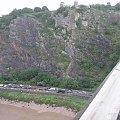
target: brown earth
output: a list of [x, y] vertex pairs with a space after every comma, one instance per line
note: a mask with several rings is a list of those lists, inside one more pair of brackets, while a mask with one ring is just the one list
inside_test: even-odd
[[59, 113], [60, 114], [53, 112], [39, 112], [35, 110], [25, 107], [18, 107], [6, 104], [0, 104], [0, 119], [3, 120], [9, 120], [7, 119], [12, 120], [71, 120], [74, 118], [66, 116]]

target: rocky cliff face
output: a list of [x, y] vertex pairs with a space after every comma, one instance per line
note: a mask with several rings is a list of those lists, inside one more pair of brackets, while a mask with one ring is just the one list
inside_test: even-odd
[[[99, 11], [91, 11], [89, 10], [83, 13], [80, 13], [74, 10], [70, 10], [67, 16], [65, 17], [61, 14], [50, 13], [44, 20], [44, 16], [48, 14], [43, 13], [28, 15], [22, 15], [11, 21], [8, 27], [8, 30], [2, 30], [0, 34], [0, 74], [3, 73], [21, 69], [31, 68], [32, 67], [36, 67], [42, 69], [55, 76], [62, 78], [73, 78], [79, 80], [85, 78], [93, 78], [99, 80], [104, 78], [104, 72], [108, 70], [111, 62], [110, 60], [110, 56], [113, 52], [114, 48], [113, 43], [115, 43], [114, 37], [115, 36], [111, 37], [113, 33], [109, 33], [107, 28], [112, 26], [116, 29], [120, 22], [116, 17], [119, 18], [120, 16], [118, 13], [110, 12], [106, 13]], [[51, 26], [50, 20], [52, 20], [52, 24]], [[116, 26], [111, 23], [116, 23]], [[117, 32], [113, 31], [117, 34]]]

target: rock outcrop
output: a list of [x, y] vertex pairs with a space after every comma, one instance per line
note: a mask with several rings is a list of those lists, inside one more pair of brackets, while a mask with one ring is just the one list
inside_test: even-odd
[[[105, 34], [106, 30], [108, 32], [106, 28], [113, 25], [112, 23], [114, 22], [118, 25], [120, 21], [115, 17], [119, 18], [119, 15], [115, 14], [111, 12], [105, 13], [100, 11], [94, 12], [89, 10], [84, 13], [80, 13], [75, 10], [70, 10], [66, 17], [59, 13], [53, 17], [53, 13], [48, 13], [50, 14], [44, 21], [41, 17], [36, 17], [36, 14], [28, 15], [24, 15], [20, 16], [15, 19], [11, 20], [10, 24], [8, 26], [9, 29], [7, 31], [3, 30], [0, 34], [0, 74], [16, 70], [29, 68], [36, 67], [42, 69], [46, 71], [50, 74], [56, 76], [60, 78], [73, 78], [79, 80], [86, 77], [89, 78], [99, 79], [103, 79], [104, 75], [103, 71], [100, 69], [103, 69], [107, 71], [110, 65], [110, 56], [113, 52], [115, 46], [112, 46], [114, 37], [112, 39], [111, 35]], [[49, 20], [52, 20], [56, 23], [51, 25]], [[42, 17], [45, 15], [42, 13]]]

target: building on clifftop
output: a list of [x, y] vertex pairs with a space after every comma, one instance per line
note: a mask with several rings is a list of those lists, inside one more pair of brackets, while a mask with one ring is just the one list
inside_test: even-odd
[[75, 0], [74, 3], [75, 8], [78, 8], [79, 7], [78, 2], [79, 1]]

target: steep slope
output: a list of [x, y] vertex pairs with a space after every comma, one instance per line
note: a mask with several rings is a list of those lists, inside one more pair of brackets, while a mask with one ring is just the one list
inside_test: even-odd
[[30, 68], [39, 68], [47, 72], [51, 75], [57, 76], [59, 78], [65, 79], [69, 79], [82, 80], [87, 82], [90, 81], [94, 85], [98, 81], [103, 80], [107, 72], [109, 72], [111, 68], [117, 61], [119, 57], [119, 37], [120, 39], [119, 30], [120, 21], [119, 19], [120, 15], [119, 12], [109, 10], [106, 12], [92, 8], [90, 9], [87, 8], [83, 13], [79, 9], [69, 8], [65, 8], [61, 13], [60, 8], [56, 11], [52, 12], [48, 11], [35, 12], [19, 15], [14, 18], [16, 19], [11, 19], [9, 24], [5, 27], [1, 29], [0, 38], [0, 74], [4, 73], [8, 73], [12, 71], [18, 70], [22, 70]]

